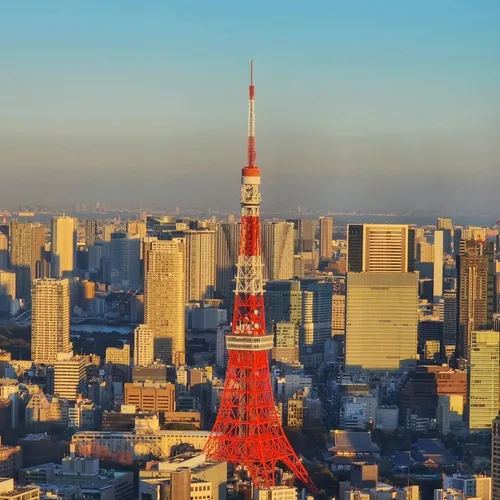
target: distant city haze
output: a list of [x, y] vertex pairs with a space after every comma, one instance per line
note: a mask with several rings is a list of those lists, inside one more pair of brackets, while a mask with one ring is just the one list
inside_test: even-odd
[[308, 6], [302, 2], [179, 2], [102, 2], [95, 0], [64, 5], [59, 2], [27, 0], [0, 4], [1, 79], [0, 152], [0, 195], [1, 205], [94, 203], [215, 208], [237, 210], [240, 168], [245, 164], [248, 62], [255, 59], [257, 130], [257, 161], [262, 170], [263, 210], [344, 210], [405, 212], [424, 209], [447, 213], [494, 212], [500, 176], [500, 3], [443, 1], [356, 3], [320, 1]]

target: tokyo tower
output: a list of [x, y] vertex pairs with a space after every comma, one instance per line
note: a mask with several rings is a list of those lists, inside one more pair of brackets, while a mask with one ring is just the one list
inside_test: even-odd
[[267, 487], [276, 485], [276, 468], [280, 465], [288, 469], [306, 486], [313, 492], [317, 491], [302, 463], [296, 455], [284, 433], [275, 406], [269, 370], [269, 352], [273, 346], [273, 336], [266, 333], [265, 324], [262, 268], [260, 211], [261, 195], [259, 191], [260, 171], [256, 164], [255, 125], [255, 108], [252, 61], [249, 94], [248, 149], [248, 163], [242, 170], [241, 203], [242, 210], [240, 239], [232, 329], [226, 340], [229, 358], [224, 389], [217, 418], [209, 439], [203, 450], [207, 457], [226, 460], [247, 470], [255, 486]]

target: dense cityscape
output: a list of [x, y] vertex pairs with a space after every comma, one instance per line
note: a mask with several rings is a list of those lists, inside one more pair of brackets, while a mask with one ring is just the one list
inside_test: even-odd
[[495, 201], [498, 182], [500, 7], [493, 2], [311, 2], [206, 2], [40, 2], [24, 0], [0, 5], [1, 78], [0, 159], [0, 500], [500, 500], [500, 223]]

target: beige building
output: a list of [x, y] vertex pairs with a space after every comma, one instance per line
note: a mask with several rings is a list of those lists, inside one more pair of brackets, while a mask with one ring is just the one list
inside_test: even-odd
[[27, 406], [25, 412], [25, 419], [28, 424], [49, 422], [62, 423], [63, 419], [62, 413], [61, 400], [56, 397], [46, 396], [40, 389], [40, 391], [33, 393]]
[[10, 261], [12, 269], [16, 272], [16, 294], [17, 298], [30, 299], [32, 280], [41, 276], [37, 272], [37, 266], [42, 261], [45, 250], [45, 228], [39, 224], [25, 223], [21, 223], [14, 220], [10, 224], [10, 237], [11, 241], [10, 256]]
[[[181, 470], [189, 470], [191, 473], [191, 479], [201, 480], [211, 484], [211, 493], [210, 500], [226, 500], [227, 496], [227, 462], [223, 461], [216, 461], [206, 460], [205, 454], [186, 453], [161, 461], [147, 462], [145, 469], [139, 471], [139, 481], [160, 480], [167, 480], [171, 478], [172, 473]], [[138, 490], [141, 492], [141, 483]], [[207, 489], [204, 494], [208, 495]], [[197, 492], [204, 491], [198, 489]]]
[[417, 253], [416, 258], [418, 262], [425, 263], [433, 263], [435, 259], [435, 249], [433, 244], [426, 242], [419, 242], [417, 245]]
[[16, 486], [14, 483], [14, 479], [10, 478], [0, 477], [0, 500], [40, 500], [40, 488], [36, 486], [32, 485], [24, 486]]
[[170, 383], [148, 382], [137, 382], [133, 383], [124, 383], [125, 404], [135, 406], [137, 410], [156, 412], [174, 412], [176, 408], [175, 388], [175, 384]]
[[371, 272], [373, 273], [347, 273], [346, 318], [346, 367], [350, 369], [389, 370], [398, 370], [407, 363], [417, 359], [418, 305], [418, 277], [417, 273]]
[[293, 397], [288, 399], [287, 408], [287, 427], [295, 427], [302, 428], [304, 425], [304, 398], [300, 391], [299, 391], [293, 395]]
[[22, 465], [22, 455], [21, 446], [16, 446], [14, 447], [2, 444], [1, 434], [0, 437], [0, 478], [12, 477], [18, 472]]
[[70, 358], [57, 360], [54, 364], [54, 394], [61, 398], [65, 398], [71, 400], [76, 400], [80, 394], [86, 395], [86, 378], [87, 358], [82, 356], [75, 356]]
[[10, 310], [11, 301], [16, 299], [16, 276], [15, 272], [11, 271], [3, 270], [0, 267], [0, 311], [9, 312]]
[[333, 225], [333, 219], [329, 217], [320, 217], [319, 222], [319, 239], [320, 259], [330, 259], [332, 256]]
[[185, 268], [186, 280], [185, 284], [186, 288], [186, 302], [197, 301], [201, 301], [213, 298], [215, 290], [215, 231], [211, 230], [194, 230], [192, 231], [185, 231], [182, 238], [185, 242]]
[[56, 361], [59, 353], [71, 353], [72, 347], [70, 340], [70, 288], [68, 279], [58, 279], [48, 278], [34, 280], [32, 288], [32, 360], [38, 363], [52, 363]]
[[294, 227], [293, 223], [281, 221], [264, 221], [262, 224], [262, 235], [263, 275], [265, 280], [271, 280], [292, 279], [294, 272]]
[[147, 231], [146, 222], [142, 221], [127, 221], [126, 228], [128, 238], [139, 234], [140, 238], [145, 238], [147, 234]]
[[342, 294], [335, 294], [335, 292], [332, 296], [332, 336], [337, 335], [345, 335], [345, 318], [346, 296]]
[[211, 483], [197, 478], [191, 477], [191, 471], [188, 469], [181, 469], [171, 472], [169, 479], [162, 479], [158, 478], [152, 479], [140, 479], [139, 486], [140, 498], [147, 498], [151, 500], [213, 500]]
[[150, 331], [154, 332], [154, 357], [160, 358], [162, 362], [180, 365], [185, 364], [185, 269], [184, 244], [182, 240], [166, 241], [150, 241], [145, 247], [145, 254], [144, 329], [142, 325], [136, 332], [139, 347], [137, 359], [141, 365], [150, 364], [150, 348], [139, 337], [144, 334], [149, 338]]
[[137, 430], [133, 432], [82, 431], [75, 434], [71, 441], [76, 444], [77, 453], [80, 455], [93, 454], [93, 450], [103, 449], [112, 454], [119, 453], [129, 454], [135, 460], [151, 459], [153, 457], [160, 459], [165, 459], [171, 456], [172, 447], [182, 444], [190, 444], [197, 450], [202, 450], [211, 432], [205, 431], [183, 430], [179, 431], [169, 430], [160, 430], [158, 421], [153, 425], [149, 425], [143, 430]]
[[106, 348], [105, 359], [106, 364], [110, 364], [117, 365], [123, 367], [130, 367], [131, 357], [130, 348], [130, 344], [124, 344], [122, 348], [110, 347]]
[[414, 240], [414, 230], [407, 225], [387, 224], [348, 224], [348, 272], [408, 272], [413, 270]]
[[272, 486], [274, 487], [262, 488], [258, 488], [254, 491], [253, 500], [297, 500], [298, 496], [297, 488], [293, 487], [285, 486]]
[[499, 367], [500, 333], [492, 330], [471, 332], [470, 359], [468, 370], [468, 414], [470, 431], [487, 431], [491, 429], [493, 420], [498, 414], [499, 390]]
[[154, 328], [143, 324], [137, 327], [134, 331], [134, 366], [149, 366], [154, 363], [155, 356], [154, 352], [155, 342], [155, 332]]
[[1, 233], [0, 234], [0, 270], [9, 268], [9, 242], [8, 238], [5, 234]]
[[52, 266], [52, 276], [57, 278], [66, 277], [70, 277], [75, 269], [76, 259], [77, 231], [78, 224], [75, 218], [64, 216], [61, 216], [52, 218], [52, 229], [51, 250], [52, 256], [51, 260]]

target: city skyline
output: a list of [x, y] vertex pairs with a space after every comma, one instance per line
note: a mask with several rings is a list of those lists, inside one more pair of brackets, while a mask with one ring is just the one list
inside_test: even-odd
[[0, 186], [0, 195], [6, 203], [90, 202], [102, 199], [115, 204], [149, 202], [183, 206], [192, 203], [226, 209], [238, 206], [233, 173], [244, 164], [245, 123], [240, 91], [247, 77], [246, 60], [256, 58], [257, 81], [261, 83], [256, 117], [259, 134], [259, 163], [265, 166], [266, 181], [263, 187], [263, 207], [271, 209], [308, 204], [315, 209], [364, 209], [406, 211], [424, 206], [437, 210], [477, 210], [479, 195], [484, 210], [493, 210], [494, 186], [498, 180], [499, 84], [500, 35], [497, 30], [500, 8], [494, 1], [473, 5], [449, 1], [403, 5], [392, 1], [376, 6], [361, 1], [362, 8], [321, 1], [307, 11], [294, 1], [284, 9], [258, 1], [250, 7], [221, 1], [209, 6], [187, 3], [168, 5], [155, 1], [144, 4], [90, 2], [64, 7], [50, 0], [41, 5], [28, 1], [1, 5], [0, 15], [5, 22], [0, 41], [11, 50], [0, 57], [5, 73], [0, 89], [7, 98], [0, 128], [0, 172], [10, 180]]

